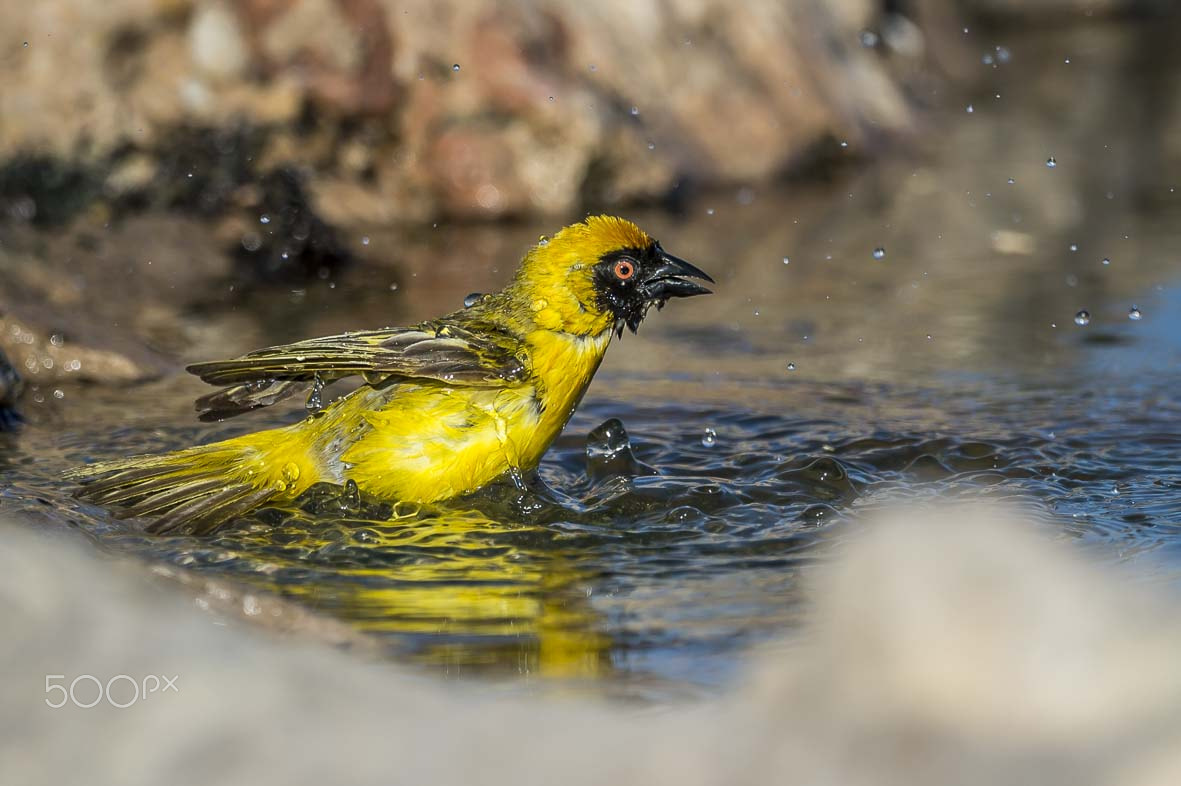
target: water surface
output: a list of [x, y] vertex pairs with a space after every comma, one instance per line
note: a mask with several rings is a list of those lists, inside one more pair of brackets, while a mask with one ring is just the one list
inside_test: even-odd
[[[958, 493], [1024, 500], [1061, 537], [1110, 548], [1109, 558], [1131, 560], [1151, 580], [1173, 581], [1181, 572], [1181, 201], [1160, 158], [1141, 126], [1117, 122], [1143, 95], [1079, 88], [1064, 105], [1061, 91], [1091, 84], [1137, 41], [1134, 29], [1006, 41], [1014, 59], [970, 97], [937, 96], [946, 108], [932, 118], [938, 143], [873, 166], [850, 166], [832, 183], [732, 190], [697, 196], [680, 215], [650, 210], [629, 213], [671, 250], [715, 274], [717, 294], [672, 304], [613, 347], [589, 394], [527, 494], [507, 487], [443, 507], [390, 506], [324, 486], [288, 509], [264, 509], [208, 538], [153, 537], [95, 507], [74, 502], [57, 474], [76, 462], [179, 447], [301, 417], [298, 408], [198, 425], [190, 404], [203, 387], [178, 370], [159, 382], [126, 388], [40, 387], [27, 404], [30, 425], [0, 448], [0, 511], [33, 512], [47, 525], [79, 528], [103, 548], [277, 593], [375, 635], [391, 657], [445, 675], [586, 679], [626, 695], [681, 695], [726, 684], [746, 647], [790, 629], [798, 617], [798, 588], [809, 564], [851, 511], [888, 499]], [[208, 359], [328, 332], [417, 321], [457, 307], [466, 294], [502, 285], [523, 249], [556, 223], [538, 221], [509, 227], [357, 228], [359, 265], [329, 282], [238, 291], [190, 305], [178, 324], [184, 360]], [[626, 427], [632, 448], [606, 455], [600, 424], [615, 418]]]

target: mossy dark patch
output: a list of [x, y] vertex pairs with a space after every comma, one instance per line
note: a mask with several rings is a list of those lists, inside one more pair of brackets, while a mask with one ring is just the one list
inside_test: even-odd
[[101, 180], [97, 172], [74, 163], [42, 154], [19, 154], [0, 166], [0, 222], [10, 220], [27, 222], [39, 226], [53, 226], [67, 221], [91, 203], [100, 192]]
[[169, 144], [152, 153], [158, 167], [149, 195], [155, 207], [184, 210], [204, 215], [217, 215], [236, 207], [235, 194], [242, 187], [256, 183], [260, 175], [256, 165], [265, 141], [265, 133], [258, 129], [244, 126], [226, 128], [184, 127], [168, 135]]
[[[229, 128], [183, 126], [159, 136], [165, 142], [150, 151], [126, 146], [99, 161], [86, 164], [41, 154], [21, 154], [0, 167], [0, 221], [28, 222], [43, 227], [61, 226], [99, 200], [106, 204], [115, 219], [145, 210], [168, 211], [210, 217], [244, 213], [253, 229], [227, 252], [237, 260], [245, 277], [265, 281], [293, 281], [331, 275], [352, 258], [338, 239], [338, 232], [314, 213], [301, 174], [291, 167], [258, 169], [267, 134], [264, 128], [240, 125]], [[112, 173], [139, 163], [142, 176], [129, 183], [113, 185]]]
[[351, 261], [353, 257], [340, 241], [337, 230], [318, 217], [313, 211], [301, 177], [295, 170], [290, 168], [271, 171], [258, 182], [262, 195], [256, 228], [249, 233], [231, 251], [237, 261], [265, 281], [289, 281], [317, 277], [326, 278]]

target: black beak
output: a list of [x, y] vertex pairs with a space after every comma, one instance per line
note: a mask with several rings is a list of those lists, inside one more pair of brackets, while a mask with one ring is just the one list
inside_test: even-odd
[[712, 283], [716, 283], [708, 274], [688, 262], [669, 254], [657, 246], [659, 264], [645, 276], [642, 283], [648, 299], [661, 304], [668, 299], [674, 297], [686, 297], [712, 293], [709, 289], [687, 279], [696, 278]]

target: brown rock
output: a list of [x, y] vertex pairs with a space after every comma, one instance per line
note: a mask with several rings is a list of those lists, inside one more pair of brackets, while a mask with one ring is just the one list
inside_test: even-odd
[[30, 384], [82, 381], [124, 383], [153, 378], [174, 366], [164, 355], [185, 348], [178, 326], [182, 309], [203, 294], [209, 294], [217, 278], [227, 274], [229, 261], [198, 222], [154, 219], [132, 219], [112, 228], [84, 221], [69, 232], [45, 236], [24, 228], [10, 228], [0, 249], [0, 348]]
[[[798, 3], [756, 0], [737, 10], [724, 0], [676, 0], [656, 6], [613, 0], [597, 3], [502, 3], [489, 0], [205, 0], [191, 3], [138, 0], [83, 4], [75, 0], [42, 0], [31, 11], [14, 0], [0, 0], [0, 18], [14, 20], [6, 40], [31, 42], [0, 61], [0, 76], [8, 87], [0, 95], [0, 161], [19, 151], [40, 151], [93, 164], [105, 173], [107, 155], [129, 148], [152, 156], [169, 145], [178, 126], [262, 128], [272, 141], [253, 166], [289, 165], [309, 170], [312, 191], [370, 195], [333, 202], [340, 219], [385, 217], [419, 222], [443, 214], [464, 217], [573, 212], [587, 200], [628, 201], [662, 195], [682, 176], [706, 183], [761, 181], [793, 165], [828, 136], [859, 143], [910, 129], [912, 111], [886, 58], [860, 44], [858, 32], [874, 22], [871, 0]], [[112, 179], [116, 189], [146, 169], [138, 163]]]

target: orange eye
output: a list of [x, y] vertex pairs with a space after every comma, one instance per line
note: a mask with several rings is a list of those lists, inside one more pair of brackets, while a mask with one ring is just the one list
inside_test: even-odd
[[624, 259], [616, 262], [614, 269], [614, 273], [619, 280], [629, 280], [635, 273], [635, 264], [629, 260]]

